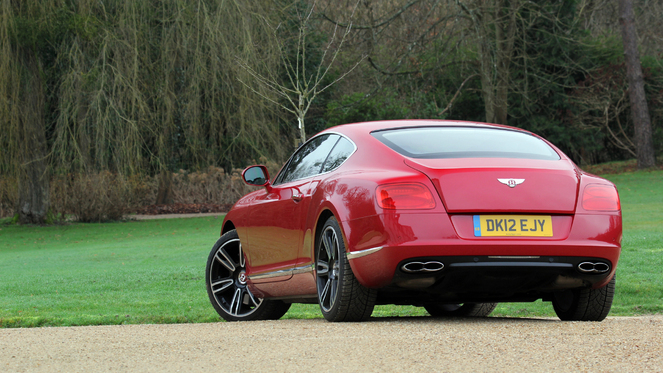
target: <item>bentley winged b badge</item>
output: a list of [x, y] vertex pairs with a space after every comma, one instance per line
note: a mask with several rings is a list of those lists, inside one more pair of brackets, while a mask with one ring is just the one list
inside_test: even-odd
[[524, 179], [502, 179], [498, 178], [497, 180], [501, 183], [502, 183], [512, 188], [524, 182], [526, 180]]

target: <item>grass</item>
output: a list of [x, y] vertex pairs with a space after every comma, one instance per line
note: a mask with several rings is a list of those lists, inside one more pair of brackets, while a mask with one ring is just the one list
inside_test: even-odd
[[637, 313], [663, 313], [663, 248], [663, 171], [629, 173], [608, 176], [610, 180], [616, 183], [622, 199], [622, 203], [624, 230], [624, 237], [622, 243], [622, 253], [617, 273], [618, 277], [617, 287], [619, 303], [613, 306], [614, 312], [622, 314]]
[[[663, 171], [640, 171], [620, 174], [603, 175], [617, 185], [622, 205], [623, 225], [624, 233], [622, 243], [622, 252], [617, 270], [616, 296], [610, 315], [615, 316], [619, 315], [626, 316], [656, 313], [663, 313], [663, 243]], [[538, 301], [533, 303], [522, 303], [500, 304], [493, 315], [510, 316], [555, 316], [551, 304]]]
[[219, 233], [220, 219], [202, 218], [142, 221], [100, 224], [76, 224], [59, 226], [37, 227], [3, 226], [0, 231], [0, 326], [81, 325], [136, 323], [164, 323], [217, 321], [217, 317], [206, 296], [203, 273], [208, 250]]
[[[209, 250], [219, 234], [221, 218], [200, 218], [122, 222], [99, 224], [78, 224], [38, 227], [32, 226], [0, 225], [0, 327], [16, 327], [149, 323], [213, 322], [220, 320], [208, 301], [204, 285], [204, 267]], [[663, 232], [663, 171], [639, 172], [607, 175], [618, 187], [622, 201], [624, 227], [623, 250], [618, 269], [617, 293], [610, 316], [626, 316], [663, 313]], [[532, 303], [499, 304], [493, 316], [554, 316], [551, 304], [539, 301]], [[421, 308], [398, 306], [377, 306], [373, 316], [423, 316], [427, 313]], [[318, 305], [294, 305], [284, 318], [321, 318]]]

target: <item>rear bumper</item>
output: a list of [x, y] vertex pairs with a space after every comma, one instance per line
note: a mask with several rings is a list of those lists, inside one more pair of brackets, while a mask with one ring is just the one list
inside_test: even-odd
[[[430, 257], [409, 259], [400, 263], [389, 286], [385, 287], [386, 293], [382, 296], [396, 298], [405, 296], [424, 300], [447, 301], [456, 303], [475, 302], [531, 301], [542, 298], [546, 299], [554, 292], [559, 290], [593, 286], [608, 282], [611, 278], [612, 268], [606, 265], [601, 273], [584, 273], [578, 270], [579, 263], [608, 263], [602, 259], [585, 257], [533, 257], [523, 258], [511, 257], [455, 256], [451, 257]], [[406, 272], [401, 268], [404, 264], [413, 262], [418, 263], [443, 263], [444, 267], [437, 271]]]
[[[352, 269], [359, 282], [370, 288], [404, 287], [404, 281], [419, 278], [433, 278], [433, 282], [421, 281], [418, 288], [441, 293], [448, 291], [460, 291], [457, 284], [462, 283], [462, 291], [467, 293], [484, 291], [497, 282], [503, 283], [499, 287], [508, 288], [512, 278], [539, 284], [533, 287], [544, 290], [590, 286], [596, 288], [604, 286], [613, 276], [620, 256], [622, 227], [620, 214], [603, 214], [566, 216], [561, 220], [567, 228], [558, 230], [553, 238], [505, 238], [469, 237], [462, 232], [463, 227], [455, 227], [449, 215], [437, 213], [394, 213], [342, 222]], [[444, 264], [444, 268], [435, 274], [423, 273], [413, 276], [400, 270], [403, 264], [412, 260], [437, 260]], [[577, 265], [586, 259], [605, 262], [611, 267], [606, 273], [588, 275], [578, 270]], [[467, 219], [453, 219], [463, 221]]]

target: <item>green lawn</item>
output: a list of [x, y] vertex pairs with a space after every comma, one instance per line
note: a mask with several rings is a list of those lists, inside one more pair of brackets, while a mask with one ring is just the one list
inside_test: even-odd
[[213, 321], [217, 319], [214, 310], [209, 306], [204, 286], [204, 267], [209, 249], [219, 234], [221, 219], [197, 218], [98, 224], [78, 224], [42, 227], [3, 226], [0, 231], [0, 325], [7, 326], [73, 325], [128, 323], [152, 323]]
[[[209, 250], [219, 234], [221, 218], [201, 218], [123, 222], [99, 224], [76, 224], [41, 227], [32, 226], [0, 225], [0, 327], [80, 325], [139, 323], [210, 322], [220, 320], [208, 301], [204, 286], [204, 267]], [[663, 171], [629, 173], [606, 176], [617, 184], [621, 196], [624, 219], [623, 251], [618, 270], [617, 292], [611, 316], [663, 313], [663, 180]], [[525, 303], [503, 304], [494, 311], [494, 316], [555, 316], [549, 303]], [[412, 307], [378, 306], [373, 316], [427, 315], [423, 309]], [[294, 305], [285, 318], [322, 317], [316, 305]]]
[[618, 277], [617, 293], [618, 301], [613, 307], [613, 314], [663, 313], [663, 170], [654, 172], [640, 172], [616, 175], [611, 175], [607, 177], [617, 185], [622, 202], [624, 233], [622, 244], [622, 253], [617, 273]]
[[[642, 171], [622, 174], [603, 175], [617, 185], [622, 205], [623, 223], [624, 230], [621, 256], [617, 271], [616, 295], [610, 316], [624, 316], [655, 313], [663, 313], [663, 241], [663, 171], [650, 172]], [[533, 303], [500, 304], [492, 315], [507, 316], [555, 316], [550, 303], [538, 301]]]

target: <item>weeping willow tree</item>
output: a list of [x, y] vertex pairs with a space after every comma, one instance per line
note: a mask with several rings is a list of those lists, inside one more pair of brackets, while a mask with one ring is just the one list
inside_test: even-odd
[[[40, 223], [45, 219], [49, 204], [48, 185], [49, 181], [46, 162], [47, 151], [45, 107], [45, 91], [42, 63], [35, 45], [38, 41], [38, 31], [32, 39], [16, 30], [28, 26], [11, 18], [11, 6], [8, 1], [3, 1], [0, 22], [0, 50], [3, 57], [0, 63], [0, 114], [0, 145], [3, 149], [0, 169], [4, 178], [13, 176], [16, 182], [16, 190], [19, 195], [17, 208], [22, 223]], [[36, 10], [26, 7], [26, 12], [33, 14]], [[13, 46], [8, 42], [12, 39], [16, 41]]]
[[227, 0], [75, 1], [1, 0], [0, 27], [0, 138], [0, 177], [17, 181], [19, 191], [18, 211], [23, 219], [23, 205], [36, 217], [24, 221], [42, 222], [48, 207], [48, 181], [51, 174], [83, 174], [104, 171], [125, 175], [141, 173], [162, 174], [163, 189], [167, 191], [169, 171], [180, 168], [193, 169], [214, 165], [229, 168], [259, 157], [282, 158], [282, 144], [288, 141], [279, 129], [280, 115], [266, 99], [258, 98], [239, 82], [247, 79], [246, 72], [234, 62], [237, 56], [264, 61], [264, 69], [279, 70], [279, 55], [263, 41], [270, 36], [262, 21], [269, 18], [278, 23], [280, 11], [276, 2]]

